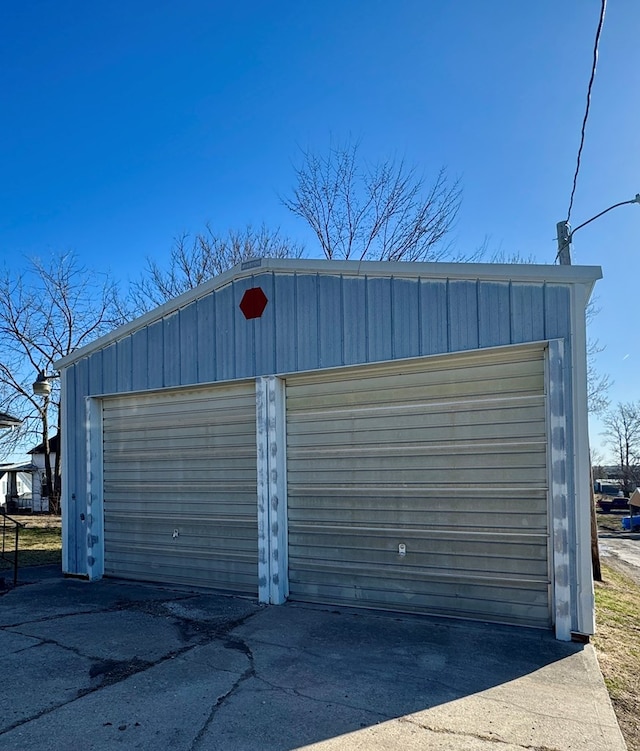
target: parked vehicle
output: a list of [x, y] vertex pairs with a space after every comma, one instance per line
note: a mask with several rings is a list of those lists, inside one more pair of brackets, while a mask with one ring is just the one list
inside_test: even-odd
[[603, 497], [597, 500], [597, 504], [602, 512], [608, 513], [613, 509], [621, 509], [628, 510], [629, 506], [629, 499], [623, 496], [619, 497]]
[[620, 480], [600, 479], [594, 480], [594, 490], [596, 502], [601, 511], [607, 513], [614, 509], [628, 509], [629, 499], [624, 496], [622, 489], [622, 484]]

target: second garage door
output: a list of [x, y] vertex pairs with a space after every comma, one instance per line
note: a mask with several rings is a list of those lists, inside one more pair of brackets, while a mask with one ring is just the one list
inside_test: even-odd
[[543, 627], [550, 625], [547, 486], [547, 452], [544, 347], [539, 345], [314, 374], [287, 379], [287, 429], [290, 599], [439, 614]]
[[105, 574], [127, 578], [203, 586], [254, 594], [257, 590], [257, 511], [255, 389], [253, 382], [233, 385], [107, 398], [103, 402], [103, 453], [105, 552]]

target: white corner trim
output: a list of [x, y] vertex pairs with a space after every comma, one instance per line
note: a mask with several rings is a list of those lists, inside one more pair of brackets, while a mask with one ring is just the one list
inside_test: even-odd
[[283, 604], [289, 595], [288, 580], [286, 466], [285, 396], [285, 382], [279, 378], [270, 376], [256, 378], [256, 398], [258, 521], [258, 594], [260, 603]]
[[103, 443], [102, 400], [97, 398], [86, 397], [86, 415], [87, 501], [86, 517], [87, 529], [87, 573], [90, 581], [102, 578], [104, 574], [104, 517], [103, 494]]
[[550, 495], [553, 601], [553, 617], [556, 638], [568, 642], [571, 638], [572, 609], [571, 604], [571, 575], [569, 537], [569, 504], [567, 474], [567, 432], [566, 405], [564, 385], [564, 343], [560, 340], [550, 340], [548, 349], [547, 370], [549, 457], [549, 483]]
[[577, 285], [571, 288], [572, 316], [571, 314], [573, 409], [573, 437], [574, 455], [573, 462], [575, 497], [575, 524], [577, 545], [576, 556], [576, 566], [578, 601], [577, 615], [578, 621], [576, 630], [580, 633], [590, 635], [595, 633], [595, 604], [591, 547], [591, 520], [590, 459], [588, 423], [587, 345], [585, 312], [587, 303], [591, 292], [591, 287]]
[[268, 456], [268, 386], [266, 377], [257, 377], [256, 382], [256, 416], [257, 468], [257, 516], [258, 538], [258, 600], [262, 603], [269, 603], [269, 479]]
[[283, 604], [289, 596], [288, 565], [288, 518], [286, 464], [286, 426], [285, 403], [285, 381], [271, 376], [268, 380], [269, 455], [270, 540], [271, 544], [270, 601], [274, 604]]
[[70, 515], [69, 488], [70, 454], [69, 447], [71, 443], [69, 439], [70, 435], [66, 409], [68, 390], [67, 380], [72, 376], [69, 372], [65, 372], [60, 379], [60, 402], [62, 406], [60, 418], [61, 422], [61, 441], [59, 446], [61, 453], [61, 529], [62, 551], [62, 573], [77, 573], [71, 571], [70, 560], [70, 541], [69, 537], [70, 529], [69, 521]]

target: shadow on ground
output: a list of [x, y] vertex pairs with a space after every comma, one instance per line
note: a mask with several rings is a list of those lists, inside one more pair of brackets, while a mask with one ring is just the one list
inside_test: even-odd
[[624, 749], [591, 647], [557, 642], [548, 632], [476, 623], [291, 605], [265, 607], [247, 599], [105, 580], [92, 584], [55, 577], [15, 589], [0, 600], [0, 643], [4, 671], [14, 679], [0, 683], [0, 748], [14, 749], [69, 748], [112, 749], [118, 743], [134, 749], [254, 749], [278, 751], [310, 747], [320, 749], [519, 749]]

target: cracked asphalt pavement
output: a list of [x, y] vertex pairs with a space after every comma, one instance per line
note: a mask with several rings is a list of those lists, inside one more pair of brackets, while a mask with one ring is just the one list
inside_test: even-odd
[[623, 751], [625, 747], [591, 646], [556, 642], [547, 632], [476, 623], [289, 604], [264, 607], [250, 599], [110, 580], [88, 583], [56, 576], [16, 588], [0, 598], [0, 643], [4, 678], [0, 690], [0, 751], [137, 749], [182, 751], [237, 750], [282, 751], [296, 749], [338, 750], [346, 749], [505, 751]]

